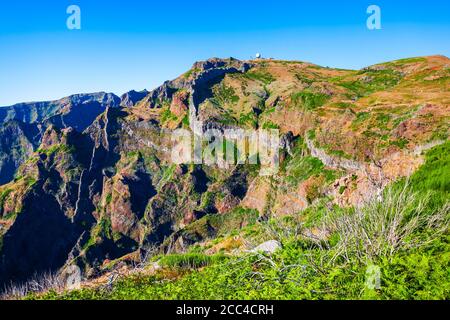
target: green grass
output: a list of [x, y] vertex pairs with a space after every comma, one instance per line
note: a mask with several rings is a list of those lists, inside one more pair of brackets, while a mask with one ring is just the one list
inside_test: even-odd
[[311, 111], [316, 109], [322, 106], [328, 101], [330, 97], [328, 95], [320, 93], [315, 93], [311, 91], [307, 90], [306, 90], [296, 93], [291, 96], [292, 101], [296, 107], [298, 107]]
[[368, 112], [360, 112], [356, 114], [356, 118], [353, 120], [352, 124], [352, 128], [356, 128], [361, 124], [365, 122], [366, 120], [370, 119], [371, 114]]
[[176, 115], [171, 112], [169, 108], [166, 108], [161, 114], [161, 123], [166, 123], [170, 121], [176, 121], [178, 119]]
[[426, 59], [421, 57], [417, 57], [415, 58], [409, 58], [401, 59], [391, 62], [390, 62], [385, 65], [390, 65], [399, 66], [407, 64], [423, 62], [426, 62]]
[[187, 253], [185, 254], [171, 254], [163, 256], [158, 262], [160, 266], [172, 268], [191, 268], [195, 269], [218, 263], [226, 260], [226, 256], [221, 254], [213, 255], [207, 255], [199, 253]]
[[111, 203], [112, 199], [112, 193], [109, 193], [106, 198], [106, 204], [109, 205]]
[[163, 171], [162, 176], [158, 183], [157, 182], [156, 188], [158, 191], [159, 192], [165, 185], [167, 183], [171, 180], [174, 174], [176, 167], [175, 163], [174, 165], [173, 163], [172, 165], [165, 167]]
[[278, 129], [280, 128], [279, 125], [269, 120], [267, 120], [267, 122], [266, 120], [262, 126], [262, 129], [267, 130], [274, 129]]
[[394, 140], [390, 142], [390, 144], [396, 146], [401, 149], [405, 149], [409, 142], [408, 140], [404, 138], [399, 138], [401, 139]]
[[238, 123], [238, 122], [234, 117], [231, 111], [227, 109], [223, 109], [220, 115], [219, 119], [216, 119], [216, 122], [222, 124], [226, 126], [231, 125], [237, 125]]
[[[112, 299], [116, 300], [133, 299], [184, 299], [188, 300], [219, 299], [241, 300], [246, 299], [291, 299], [295, 300], [306, 299], [448, 299], [450, 295], [448, 274], [449, 254], [442, 251], [444, 243], [438, 242], [430, 249], [409, 253], [398, 254], [390, 259], [382, 259], [373, 264], [380, 269], [380, 289], [365, 286], [367, 266], [363, 264], [323, 263], [325, 253], [318, 249], [309, 249], [307, 244], [296, 241], [288, 243], [272, 257], [264, 259], [251, 255], [212, 264], [201, 270], [195, 270], [179, 273], [180, 277], [170, 281], [156, 275], [150, 276], [138, 275], [122, 279], [115, 283], [111, 290], [99, 289], [85, 289], [68, 292], [61, 295], [51, 291], [42, 297], [32, 296], [28, 298], [61, 299], [75, 300], [82, 299]], [[185, 264], [185, 258], [168, 258], [171, 265]], [[202, 261], [203, 258], [194, 258], [192, 254], [190, 259]]]
[[256, 114], [252, 111], [248, 112], [250, 113], [245, 114], [241, 114], [238, 121], [239, 125], [244, 126], [249, 126], [253, 128], [256, 128], [258, 125], [258, 118]]
[[330, 144], [321, 146], [326, 152], [327, 154], [332, 155], [345, 159], [351, 159], [353, 158], [352, 155], [351, 155], [347, 153], [342, 150], [338, 149], [332, 145]]
[[199, 208], [199, 210], [204, 210], [209, 208], [213, 206], [214, 205], [215, 195], [214, 193], [207, 191], [201, 195], [201, 202]]
[[182, 123], [185, 128], [189, 128], [190, 123], [189, 116], [190, 115], [186, 115], [182, 120]]
[[301, 74], [297, 73], [295, 74], [295, 78], [303, 83], [307, 83], [305, 84], [310, 85], [316, 81], [313, 79], [311, 79]]
[[389, 123], [391, 119], [391, 116], [389, 114], [381, 113], [379, 114], [378, 114], [376, 118], [377, 122], [378, 125], [383, 127], [386, 128]]
[[194, 68], [187, 71], [187, 72], [183, 74], [183, 78], [187, 79], [189, 78], [194, 74], [196, 74], [200, 72], [201, 70], [198, 68]]
[[345, 102], [336, 102], [331, 105], [331, 106], [336, 107], [342, 109], [348, 109], [353, 107], [355, 106], [351, 103]]
[[11, 189], [7, 189], [3, 191], [0, 195], [0, 212], [2, 212], [4, 203], [7, 198], [9, 195], [13, 190]]
[[308, 131], [307, 134], [308, 139], [313, 140], [316, 138], [316, 133], [314, 129], [312, 129]]
[[414, 190], [421, 192], [431, 192], [433, 203], [437, 204], [441, 204], [450, 199], [450, 141], [448, 141], [443, 144], [435, 147], [427, 152], [425, 156], [426, 162], [410, 177], [410, 183]]
[[326, 170], [324, 164], [317, 158], [309, 156], [299, 158], [295, 156], [286, 167], [286, 180], [289, 185], [295, 186], [304, 181], [310, 177], [316, 175], [325, 174], [327, 182], [334, 179], [334, 172], [330, 170]]
[[247, 209], [241, 207], [237, 207], [229, 212], [222, 214], [209, 214], [196, 221], [195, 221], [182, 230], [181, 233], [188, 238], [207, 239], [213, 237], [215, 237], [239, 230], [244, 225], [249, 225], [253, 224], [257, 221], [259, 214], [257, 210]]
[[384, 70], [364, 70], [357, 73], [356, 75], [362, 78], [355, 80], [348, 80], [347, 77], [341, 78], [337, 78], [331, 80], [336, 83], [336, 84], [347, 89], [359, 98], [369, 95], [375, 92], [385, 90], [393, 87], [399, 83], [402, 78], [401, 74], [395, 70], [388, 69]]
[[275, 81], [275, 79], [270, 73], [263, 71], [254, 71], [252, 70], [244, 74], [244, 78], [245, 76], [246, 78], [259, 81], [267, 85]]
[[[13, 189], [5, 189], [0, 195], [0, 217], [3, 213], [3, 207], [10, 194], [13, 192]], [[37, 180], [33, 177], [24, 176], [26, 177], [20, 177], [16, 178], [15, 182], [22, 180], [26, 183], [25, 184], [28, 188], [31, 187], [36, 184]], [[11, 219], [15, 219], [20, 212], [20, 209], [19, 212], [13, 211], [15, 212], [11, 212], [3, 217], [3, 219], [7, 220]]]
[[74, 147], [73, 146], [69, 146], [65, 144], [56, 144], [58, 145], [54, 145], [48, 148], [39, 148], [37, 151], [37, 153], [45, 154], [48, 156], [52, 155], [56, 153], [71, 153], [75, 151]]

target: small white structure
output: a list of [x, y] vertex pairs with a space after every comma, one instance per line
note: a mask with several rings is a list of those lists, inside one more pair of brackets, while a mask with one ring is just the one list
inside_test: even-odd
[[260, 53], [256, 53], [256, 59], [260, 59], [262, 57]]

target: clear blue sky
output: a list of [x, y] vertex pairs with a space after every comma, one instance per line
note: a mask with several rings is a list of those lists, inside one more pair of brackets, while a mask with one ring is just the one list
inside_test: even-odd
[[[318, 64], [346, 68], [359, 68], [379, 62], [406, 57], [435, 54], [450, 56], [450, 1], [444, 0], [346, 0], [338, 1], [316, 0], [202, 1], [74, 0], [0, 1], [0, 106], [19, 102], [55, 99], [74, 93], [104, 91], [120, 94], [132, 89], [151, 89], [184, 72], [196, 61], [215, 56], [248, 59], [258, 51], [267, 57], [310, 61]], [[373, 3], [382, 9], [382, 30], [369, 31], [366, 27], [366, 8]], [[68, 30], [66, 26], [66, 9], [71, 3], [81, 7], [82, 30]]]

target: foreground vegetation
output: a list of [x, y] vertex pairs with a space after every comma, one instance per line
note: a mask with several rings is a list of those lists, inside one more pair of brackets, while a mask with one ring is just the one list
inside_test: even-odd
[[323, 252], [304, 248], [300, 243], [287, 243], [283, 249], [272, 257], [258, 255], [236, 258], [226, 263], [212, 265], [202, 270], [196, 270], [188, 273], [180, 271], [174, 279], [164, 275], [144, 276], [136, 275], [119, 281], [110, 289], [84, 289], [61, 294], [51, 292], [40, 298], [49, 299], [362, 299], [448, 299], [450, 290], [448, 269], [449, 257], [444, 252], [448, 242], [437, 241], [429, 250], [421, 250], [414, 253], [402, 253], [389, 258], [383, 258], [376, 262], [381, 271], [381, 282], [380, 289], [366, 287], [367, 265], [339, 263], [327, 264]]
[[426, 157], [426, 163], [407, 181], [401, 181], [386, 189], [381, 200], [374, 200], [362, 208], [343, 209], [338, 207], [330, 209], [320, 203], [297, 216], [284, 217], [250, 225], [239, 231], [239, 236], [245, 237], [249, 244], [275, 239], [283, 246], [273, 254], [243, 251], [230, 255], [219, 254], [207, 255], [205, 249], [197, 246], [187, 253], [155, 257], [161, 268], [155, 273], [140, 272], [120, 279], [110, 286], [102, 286], [92, 289], [84, 289], [61, 293], [50, 291], [43, 295], [29, 295], [28, 299], [450, 299], [449, 202], [449, 180], [445, 178], [449, 171], [449, 142], [431, 150]]

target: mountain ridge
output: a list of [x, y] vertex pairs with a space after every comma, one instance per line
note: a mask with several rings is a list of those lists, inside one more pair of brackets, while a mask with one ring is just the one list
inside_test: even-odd
[[[29, 108], [38, 114], [16, 116], [13, 112], [0, 114], [4, 128], [11, 127], [17, 137], [9, 140], [11, 133], [0, 134], [0, 161], [8, 174], [0, 188], [0, 286], [10, 281], [23, 282], [35, 273], [56, 272], [71, 264], [79, 266], [87, 278], [98, 276], [115, 263], [139, 261], [143, 252], [155, 247], [161, 252], [182, 252], [197, 244], [211, 241], [229, 224], [237, 228], [276, 216], [299, 214], [320, 201], [328, 201], [330, 205], [357, 206], [379, 195], [386, 186], [415, 172], [425, 161], [421, 151], [448, 140], [450, 95], [447, 89], [450, 81], [449, 58], [442, 56], [428, 56], [378, 64], [359, 70], [345, 70], [322, 67], [310, 63], [261, 59], [249, 61], [215, 58], [195, 63], [187, 72], [151, 91], [130, 92], [121, 97], [105, 93], [70, 96], [44, 106], [37, 103]], [[188, 164], [176, 165], [170, 162], [170, 132], [181, 127], [200, 136], [211, 127], [222, 131], [231, 128], [256, 129], [278, 129], [285, 147], [280, 153], [281, 171], [272, 179], [258, 176], [259, 166], [245, 164], [226, 171], [214, 166]], [[19, 130], [26, 123], [35, 135]], [[13, 157], [4, 157], [13, 147], [18, 150]], [[19, 257], [20, 248], [28, 248]]]

